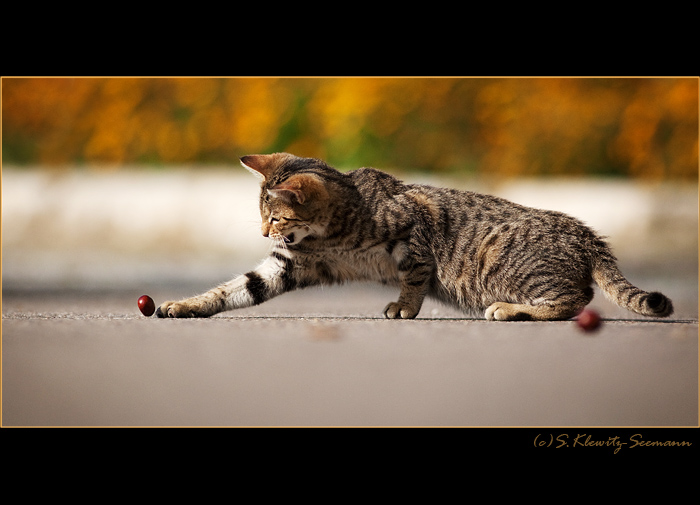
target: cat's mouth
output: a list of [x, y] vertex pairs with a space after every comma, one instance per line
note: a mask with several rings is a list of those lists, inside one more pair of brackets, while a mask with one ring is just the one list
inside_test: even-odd
[[280, 233], [276, 233], [269, 236], [276, 241], [280, 241], [284, 243], [286, 245], [290, 245], [295, 243], [296, 239], [294, 232], [287, 235], [285, 235]]

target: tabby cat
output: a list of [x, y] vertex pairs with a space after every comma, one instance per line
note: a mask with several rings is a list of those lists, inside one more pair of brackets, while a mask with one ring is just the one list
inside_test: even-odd
[[405, 184], [389, 174], [367, 167], [342, 174], [319, 159], [303, 158], [284, 153], [241, 157], [242, 165], [261, 178], [261, 192], [259, 201], [263, 235], [274, 241], [269, 255], [257, 268], [203, 294], [179, 301], [166, 301], [157, 310], [158, 317], [206, 317], [224, 311], [260, 304], [282, 293], [310, 286], [364, 280], [396, 285], [401, 289], [398, 300], [387, 305], [383, 314], [390, 319], [415, 319], [427, 294], [473, 315], [483, 315], [488, 320], [560, 320], [573, 317], [593, 299], [592, 280], [617, 305], [646, 316], [667, 317], [673, 312], [672, 301], [660, 293], [642, 291], [625, 280], [607, 243], [580, 221], [562, 213], [525, 207], [494, 196], [416, 184]]

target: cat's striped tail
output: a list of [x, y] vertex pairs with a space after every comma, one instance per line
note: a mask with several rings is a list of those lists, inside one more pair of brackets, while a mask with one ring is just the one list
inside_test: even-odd
[[622, 274], [618, 268], [614, 259], [605, 255], [596, 259], [593, 266], [592, 277], [607, 298], [618, 305], [624, 308], [645, 316], [658, 317], [667, 317], [673, 313], [673, 304], [669, 298], [658, 292], [646, 292], [632, 285]]

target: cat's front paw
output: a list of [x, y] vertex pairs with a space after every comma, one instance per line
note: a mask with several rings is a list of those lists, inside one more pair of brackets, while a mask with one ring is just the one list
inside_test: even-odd
[[156, 311], [156, 316], [160, 318], [184, 318], [203, 317], [207, 317], [207, 314], [200, 313], [197, 307], [191, 304], [184, 302], [168, 301], [159, 306]]
[[416, 317], [420, 309], [417, 310], [408, 306], [400, 304], [397, 302], [390, 302], [386, 307], [383, 312], [385, 317], [388, 319], [412, 319]]
[[179, 317], [186, 317], [183, 315], [178, 315], [183, 313], [177, 309], [175, 301], [168, 301], [163, 303], [157, 308], [155, 313], [158, 318], [166, 318], [170, 317], [174, 318]]

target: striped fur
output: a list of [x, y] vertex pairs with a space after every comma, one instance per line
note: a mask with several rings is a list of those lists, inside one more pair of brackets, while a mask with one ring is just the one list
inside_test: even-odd
[[158, 317], [206, 317], [224, 311], [260, 304], [283, 293], [310, 286], [359, 281], [375, 281], [399, 287], [399, 298], [384, 309], [386, 318], [415, 318], [426, 295], [490, 320], [564, 320], [577, 314], [594, 297], [591, 285], [594, 280], [610, 300], [627, 309], [647, 316], [666, 317], [673, 312], [671, 300], [659, 293], [649, 293], [632, 286], [618, 270], [615, 259], [605, 241], [581, 222], [562, 213], [525, 207], [493, 196], [415, 184], [405, 184], [388, 174], [367, 167], [342, 174], [320, 160], [280, 153], [242, 157], [242, 165], [261, 178], [260, 209], [263, 235], [274, 241], [269, 256], [255, 269], [196, 297], [163, 303], [157, 310]]

